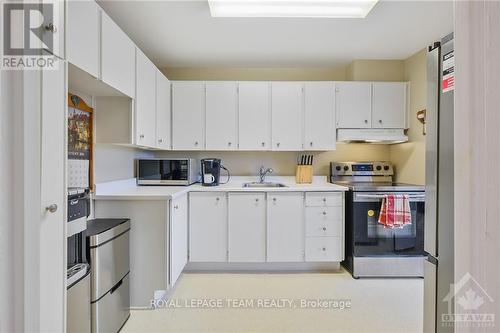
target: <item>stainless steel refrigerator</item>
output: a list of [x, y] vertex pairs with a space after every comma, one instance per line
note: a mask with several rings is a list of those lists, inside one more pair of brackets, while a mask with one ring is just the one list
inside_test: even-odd
[[[453, 327], [442, 323], [442, 314], [450, 314], [448, 303], [443, 301], [450, 288], [450, 284], [454, 282], [454, 55], [453, 34], [450, 34], [429, 48], [427, 59], [427, 98], [426, 121], [426, 195], [425, 218], [425, 239], [424, 246], [427, 256], [424, 271], [424, 332], [453, 332]], [[452, 307], [451, 313], [455, 312]]]

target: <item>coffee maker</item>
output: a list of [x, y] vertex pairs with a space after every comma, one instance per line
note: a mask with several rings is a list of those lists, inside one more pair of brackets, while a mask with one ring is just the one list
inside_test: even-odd
[[201, 181], [203, 186], [218, 186], [220, 183], [220, 178], [221, 168], [228, 172], [228, 179], [224, 184], [228, 182], [230, 177], [229, 172], [222, 164], [221, 159], [215, 158], [206, 158], [201, 160], [201, 174], [202, 178]]

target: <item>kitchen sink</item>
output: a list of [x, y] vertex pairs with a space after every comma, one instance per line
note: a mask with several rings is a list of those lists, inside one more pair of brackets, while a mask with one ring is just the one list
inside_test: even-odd
[[245, 188], [278, 188], [287, 187], [287, 186], [281, 183], [267, 182], [250, 182], [248, 183], [244, 183], [243, 186]]

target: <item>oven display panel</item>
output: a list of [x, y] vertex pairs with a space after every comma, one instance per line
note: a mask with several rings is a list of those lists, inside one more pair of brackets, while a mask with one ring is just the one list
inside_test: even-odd
[[373, 171], [373, 165], [371, 164], [356, 164], [352, 165], [352, 171]]

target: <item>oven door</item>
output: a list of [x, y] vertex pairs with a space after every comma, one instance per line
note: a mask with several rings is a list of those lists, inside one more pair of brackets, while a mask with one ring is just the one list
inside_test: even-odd
[[383, 197], [390, 192], [354, 192], [353, 199], [353, 222], [354, 256], [361, 256], [388, 255], [424, 255], [424, 222], [425, 194], [421, 192], [413, 192], [409, 193], [401, 192], [396, 192], [399, 194], [406, 194], [409, 196], [411, 213], [411, 224], [407, 225], [402, 228], [389, 229], [378, 223]]

